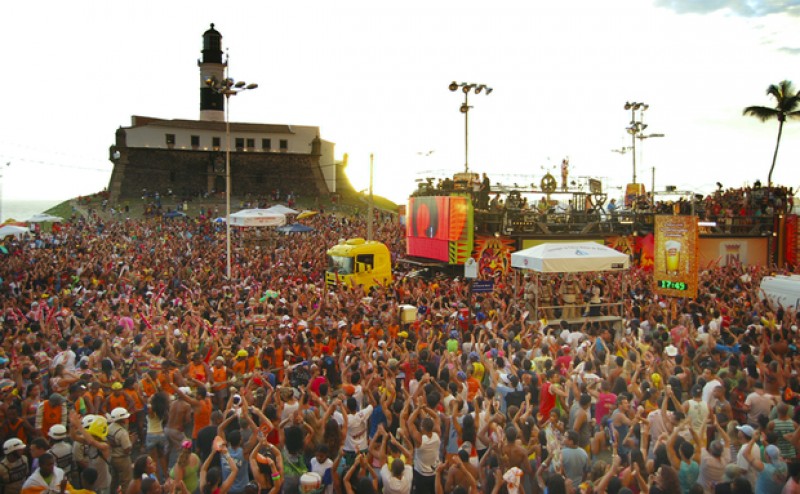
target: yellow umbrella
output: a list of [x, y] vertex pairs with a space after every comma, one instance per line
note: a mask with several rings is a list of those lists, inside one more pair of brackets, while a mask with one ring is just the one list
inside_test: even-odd
[[297, 215], [297, 219], [302, 219], [310, 217], [315, 215], [319, 213], [316, 211], [309, 210], [305, 210], [303, 211]]

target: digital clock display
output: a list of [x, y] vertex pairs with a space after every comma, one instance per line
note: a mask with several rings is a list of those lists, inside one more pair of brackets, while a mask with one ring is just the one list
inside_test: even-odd
[[658, 287], [664, 289], [668, 289], [680, 291], [685, 291], [689, 288], [687, 283], [680, 281], [659, 280], [656, 282]]

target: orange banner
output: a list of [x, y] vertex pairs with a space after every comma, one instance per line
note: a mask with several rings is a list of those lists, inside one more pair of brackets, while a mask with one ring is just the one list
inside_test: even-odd
[[698, 235], [697, 218], [693, 216], [659, 215], [655, 217], [654, 268], [654, 292], [666, 296], [694, 298], [697, 294], [698, 274]]

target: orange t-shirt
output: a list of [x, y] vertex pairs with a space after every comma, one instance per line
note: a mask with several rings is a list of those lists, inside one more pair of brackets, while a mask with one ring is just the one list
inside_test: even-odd
[[233, 364], [232, 369], [235, 375], [241, 375], [246, 373], [248, 368], [247, 361], [245, 360], [238, 360]]
[[141, 380], [142, 390], [143, 394], [148, 398], [155, 394], [157, 390], [155, 383], [149, 378]]
[[202, 382], [206, 382], [208, 377], [206, 374], [206, 368], [202, 363], [198, 364], [190, 363], [188, 367], [188, 377], [196, 380]]
[[209, 425], [211, 422], [210, 418], [212, 410], [212, 404], [210, 398], [206, 398], [201, 401], [200, 406], [194, 410], [194, 424], [192, 437], [197, 440], [198, 433], [201, 429]]
[[480, 383], [474, 377], [470, 376], [466, 381], [467, 387], [467, 395], [468, 401], [472, 401], [475, 397], [480, 389]]
[[161, 371], [158, 375], [158, 380], [161, 386], [161, 390], [165, 392], [169, 395], [173, 395], [175, 392], [173, 385], [169, 381], [174, 378], [175, 369], [168, 372]]
[[116, 393], [112, 393], [112, 394], [109, 398], [108, 404], [109, 410], [106, 411], [109, 412], [119, 407], [128, 409], [126, 397], [124, 393], [117, 395]]
[[141, 399], [140, 394], [136, 390], [132, 389], [124, 389], [124, 392], [129, 396], [130, 396], [134, 403], [137, 410], [141, 410], [145, 407]]
[[63, 412], [63, 405], [51, 406], [49, 400], [45, 400], [42, 405], [43, 409], [41, 427], [41, 431], [44, 436], [47, 437], [50, 429], [53, 425], [62, 424]]
[[[217, 391], [224, 389], [228, 385], [224, 382], [227, 381], [227, 368], [223, 366], [222, 367], [218, 367], [214, 366], [212, 370], [213, 379], [215, 383], [213, 387], [214, 390]], [[222, 382], [224, 384], [218, 384]]]

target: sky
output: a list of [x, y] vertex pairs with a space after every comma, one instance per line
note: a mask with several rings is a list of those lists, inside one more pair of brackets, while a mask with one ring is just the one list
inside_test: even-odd
[[[480, 83], [493, 87], [493, 93], [469, 96], [469, 171], [486, 172], [494, 184], [539, 184], [543, 174], [569, 157], [570, 178], [599, 177], [612, 197], [633, 177], [632, 153], [612, 152], [631, 145], [625, 101], [647, 102], [645, 133], [665, 134], [637, 144], [637, 179], [650, 189], [654, 174], [657, 191], [674, 184], [678, 189], [709, 193], [718, 181], [728, 188], [767, 179], [777, 135], [777, 124], [741, 115], [749, 105], [774, 106], [765, 89], [787, 78], [800, 86], [800, 0], [591, 0], [462, 2], [418, 1], [242, 1], [232, 4], [204, 1], [56, 1], [0, 2], [6, 95], [0, 119], [0, 166], [3, 200], [64, 199], [106, 188], [112, 168], [108, 151], [118, 127], [130, 125], [132, 115], [188, 119], [199, 119], [199, 70], [202, 34], [213, 21], [229, 54], [231, 78], [259, 83], [259, 88], [234, 98], [230, 111], [232, 121], [320, 126], [322, 139], [334, 142], [336, 158], [349, 153], [348, 175], [358, 191], [368, 186], [370, 154], [374, 155], [374, 192], [401, 203], [426, 176], [444, 177], [464, 170], [464, 116], [459, 111], [464, 95], [448, 91], [450, 81]], [[773, 181], [797, 188], [800, 184], [800, 122], [786, 123]]]

